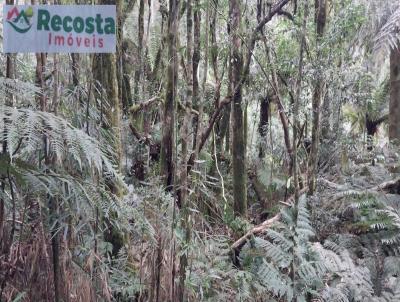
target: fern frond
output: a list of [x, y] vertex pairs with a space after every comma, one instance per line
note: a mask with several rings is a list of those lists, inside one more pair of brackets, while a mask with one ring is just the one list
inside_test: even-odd
[[276, 245], [268, 241], [261, 238], [254, 238], [254, 247], [257, 248], [262, 248], [265, 254], [263, 256], [267, 258], [270, 261], [274, 263], [280, 268], [286, 268], [290, 265], [291, 259], [290, 254], [288, 254], [289, 250], [289, 249], [285, 250], [283, 246]]
[[325, 290], [321, 293], [321, 297], [322, 301], [327, 302], [349, 302], [349, 300], [346, 294], [345, 294], [340, 290], [336, 288], [332, 287], [328, 287], [324, 289]]
[[266, 234], [272, 241], [274, 243], [280, 246], [286, 251], [287, 251], [293, 247], [293, 242], [289, 240], [281, 233], [273, 229], [267, 229]]
[[36, 111], [28, 109], [21, 109], [5, 106], [0, 106], [0, 117], [4, 122], [4, 128], [0, 129], [0, 136], [6, 135], [6, 139], [9, 147], [8, 151], [11, 159], [16, 156], [16, 150], [21, 155], [30, 155], [42, 149], [43, 141], [44, 137], [47, 137], [50, 146], [49, 155], [54, 157], [62, 164], [70, 155], [82, 170], [84, 161], [90, 167], [95, 169], [99, 173], [105, 172], [111, 177], [120, 178], [119, 174], [104, 148], [92, 137], [88, 136], [84, 131], [73, 127], [65, 120], [53, 114], [46, 112]]
[[377, 49], [384, 47], [390, 51], [390, 49], [399, 48], [400, 34], [400, 5], [397, 3], [395, 7], [391, 11], [388, 19], [384, 22], [375, 38], [375, 44], [374, 48]]
[[0, 94], [3, 98], [8, 95], [13, 95], [17, 100], [20, 99], [26, 102], [29, 102], [33, 107], [35, 99], [34, 96], [41, 93], [41, 90], [36, 85], [16, 79], [12, 79], [0, 77], [0, 90]]
[[287, 276], [283, 275], [273, 266], [269, 263], [267, 261], [263, 260], [259, 268], [256, 273], [261, 283], [268, 288], [269, 288], [274, 295], [279, 297], [283, 297], [286, 295], [290, 302], [293, 295], [293, 290], [291, 286], [291, 282]]
[[301, 237], [308, 239], [313, 236], [315, 235], [311, 224], [310, 218], [310, 214], [307, 208], [307, 199], [305, 194], [303, 194], [299, 199], [297, 210], [296, 233]]

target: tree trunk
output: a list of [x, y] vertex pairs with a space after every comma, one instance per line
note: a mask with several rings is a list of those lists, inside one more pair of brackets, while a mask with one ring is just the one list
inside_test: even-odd
[[[312, 195], [314, 194], [316, 188], [316, 184], [318, 165], [318, 158], [320, 139], [320, 108], [321, 102], [324, 92], [325, 83], [322, 74], [322, 70], [319, 70], [316, 79], [312, 103], [312, 139], [310, 159], [309, 168], [309, 194]], [[321, 56], [320, 44], [324, 31], [326, 23], [327, 7], [326, 0], [315, 0], [315, 7], [316, 11], [315, 15], [316, 31], [317, 39], [316, 37], [317, 53], [317, 60], [319, 60]]]
[[[8, 256], [9, 252], [12, 242], [8, 242], [6, 239], [6, 234], [4, 226], [5, 225], [6, 215], [5, 202], [3, 198], [4, 197], [0, 197], [0, 254]], [[6, 54], [6, 78], [13, 79], [15, 75], [14, 73], [13, 54]], [[0, 283], [0, 301], [8, 278], [8, 272], [6, 272]], [[5, 100], [5, 106], [13, 106], [13, 97], [11, 94], [7, 94]], [[2, 139], [2, 155], [7, 154], [8, 150], [7, 141], [4, 139]], [[0, 183], [0, 189], [5, 196], [6, 183], [4, 178]], [[5, 4], [12, 5], [13, 1], [7, 0]]]
[[301, 96], [301, 88], [303, 73], [303, 55], [306, 44], [307, 19], [308, 15], [308, 2], [306, 2], [304, 8], [304, 18], [303, 22], [301, 39], [300, 44], [299, 63], [299, 67], [297, 79], [296, 84], [296, 93], [295, 102], [293, 106], [293, 142], [292, 140], [293, 148], [293, 158], [292, 162], [293, 166], [293, 175], [295, 191], [295, 201], [297, 204], [299, 197], [299, 191], [298, 158], [297, 153], [298, 131], [300, 130], [299, 115], [299, 108]]
[[[81, 72], [80, 67], [80, 61], [81, 57], [79, 53], [71, 53], [71, 63], [72, 79], [73, 89], [77, 89], [75, 92], [75, 96], [81, 107], [85, 107], [85, 103], [82, 99], [81, 89], [80, 84], [80, 76]], [[75, 4], [78, 5], [80, 4], [80, 0], [75, 0]]]
[[[50, 225], [53, 227], [50, 229], [53, 273], [54, 299], [55, 302], [61, 301], [62, 297], [62, 272], [60, 266], [60, 241], [57, 231], [56, 233], [57, 224], [53, 224], [54, 218], [56, 218], [58, 214], [58, 200], [53, 196], [48, 195], [47, 199], [49, 212], [49, 216], [51, 217]], [[48, 98], [45, 92], [46, 89], [45, 84], [45, 72], [47, 61], [47, 54], [43, 53], [36, 53], [36, 65], [35, 82], [42, 92], [36, 96], [36, 98], [41, 111], [48, 111], [49, 109]], [[52, 167], [53, 161], [48, 155], [48, 150], [50, 149], [48, 137], [43, 134], [43, 144], [44, 164], [48, 167]], [[45, 173], [48, 173], [47, 168]]]
[[[193, 27], [194, 32], [193, 41], [193, 60], [192, 64], [193, 68], [192, 67], [193, 95], [193, 106], [198, 112], [199, 106], [199, 89], [198, 70], [200, 59], [200, 36], [201, 18], [199, 4], [199, 0], [195, 0], [194, 5], [195, 8], [193, 13], [194, 29]], [[193, 127], [194, 131], [193, 140], [193, 148], [195, 151], [197, 144], [197, 135], [199, 130], [198, 127], [198, 116], [195, 116], [193, 120]]]
[[139, 102], [139, 88], [141, 75], [142, 71], [143, 51], [143, 46], [144, 24], [144, 5], [145, 1], [144, 0], [140, 0], [139, 5], [138, 26], [138, 52], [137, 50], [138, 65], [136, 70], [134, 80], [135, 80], [134, 93], [135, 103]]
[[[212, 66], [216, 84], [216, 89], [215, 93], [214, 100], [215, 109], [217, 109], [220, 101], [221, 83], [222, 85], [218, 66], [219, 49], [217, 41], [217, 32], [216, 28], [217, 24], [218, 6], [218, 0], [215, 0], [213, 9], [211, 14], [210, 29], [211, 45], [211, 49], [210, 53]], [[224, 108], [221, 120], [219, 120], [216, 126], [216, 137], [215, 142], [216, 146], [217, 154], [221, 154], [223, 149], [223, 143], [228, 127], [230, 111], [230, 107]]]
[[321, 135], [322, 141], [330, 139], [331, 127], [331, 119], [332, 111], [331, 107], [330, 98], [326, 96], [326, 97], [323, 98], [322, 110], [321, 123]]
[[[224, 108], [223, 111], [221, 120], [218, 123], [217, 131], [216, 144], [217, 151], [220, 155], [223, 151], [223, 146], [224, 140], [229, 143], [229, 127], [231, 108], [229, 105], [228, 107]], [[226, 153], [226, 149], [225, 147], [225, 151]]]
[[[102, 128], [113, 131], [113, 148], [115, 152], [115, 156], [114, 159], [116, 164], [120, 164], [121, 155], [120, 110], [120, 105], [118, 91], [117, 71], [116, 64], [116, 56], [113, 54], [95, 54], [93, 57], [92, 68], [94, 83], [98, 86], [94, 91], [100, 91], [100, 94], [94, 94], [97, 98], [101, 99], [101, 113], [106, 119], [110, 127], [107, 126], [106, 121], [102, 121]], [[117, 5], [117, 19], [119, 15], [121, 4], [121, 0], [100, 0], [98, 4], [107, 5]], [[105, 101], [108, 101], [108, 106], [104, 106]], [[116, 42], [119, 44], [120, 40]]]
[[[96, 86], [94, 90], [94, 97], [100, 100], [101, 120], [101, 126], [104, 130], [109, 131], [112, 138], [112, 147], [114, 151], [114, 162], [120, 169], [121, 159], [121, 135], [120, 131], [121, 127], [120, 118], [120, 104], [118, 92], [118, 87], [116, 57], [114, 54], [105, 53], [101, 54], [96, 54], [93, 56], [92, 67], [93, 79]], [[122, 234], [105, 219], [105, 223], [108, 227], [104, 231], [104, 235], [105, 241], [109, 242], [113, 245], [112, 254], [113, 256], [117, 255], [123, 244], [124, 238]], [[101, 0], [98, 4], [109, 5], [117, 5], [117, 18], [120, 18], [121, 0]], [[111, 192], [117, 195], [121, 195], [121, 189], [119, 184], [107, 182], [106, 184]], [[107, 101], [108, 106], [104, 106]], [[120, 42], [117, 39], [117, 44]]]
[[[331, 123], [332, 109], [330, 98], [326, 96], [320, 101], [323, 101], [322, 105], [321, 128], [321, 137], [323, 142], [326, 141], [331, 141], [332, 139], [331, 131], [332, 131], [331, 127]], [[320, 22], [322, 22], [321, 26], [324, 28], [326, 26], [327, 20], [328, 10], [329, 4], [328, 0], [323, 0], [325, 1], [324, 8], [320, 8], [324, 11], [321, 11], [320, 18]], [[321, 78], [323, 84], [325, 83], [325, 79]], [[323, 32], [321, 35], [322, 36]]]
[[71, 53], [71, 58], [72, 62], [71, 66], [72, 72], [72, 80], [73, 88], [78, 90], [75, 92], [76, 98], [79, 102], [80, 105], [83, 106], [85, 105], [82, 100], [81, 95], [81, 91], [79, 86], [80, 84], [80, 54], [78, 53]]
[[[187, 64], [186, 70], [187, 74], [187, 83], [185, 111], [184, 119], [182, 124], [181, 137], [181, 143], [182, 149], [181, 153], [180, 178], [180, 190], [179, 188], [180, 201], [182, 209], [182, 227], [184, 231], [184, 242], [186, 247], [190, 243], [191, 228], [189, 216], [189, 209], [187, 204], [188, 180], [188, 171], [187, 167], [188, 157], [188, 150], [190, 134], [191, 116], [193, 89], [193, 64], [192, 66], [193, 60], [193, 37], [192, 0], [187, 0], [187, 5], [186, 9], [187, 17], [187, 46], [186, 50]], [[188, 257], [187, 253], [182, 253], [180, 260], [180, 273], [179, 280], [178, 301], [183, 302], [185, 299], [185, 290], [186, 270], [188, 263]]]
[[258, 155], [260, 159], [264, 157], [265, 153], [266, 140], [267, 136], [267, 128], [269, 123], [270, 107], [270, 97], [268, 94], [267, 96], [260, 100], [260, 113], [258, 129], [259, 134], [260, 138], [259, 149], [259, 153]]
[[289, 129], [289, 120], [286, 113], [283, 103], [282, 104], [283, 99], [279, 87], [277, 73], [272, 63], [272, 59], [271, 52], [267, 47], [266, 41], [264, 38], [264, 44], [266, 49], [267, 55], [268, 60], [271, 65], [272, 86], [276, 98], [276, 102], [278, 109], [279, 115], [282, 125], [283, 129], [285, 146], [290, 159], [290, 171], [293, 163], [293, 150], [291, 145]]
[[168, 36], [167, 40], [168, 48], [168, 63], [167, 74], [166, 95], [164, 107], [163, 122], [162, 148], [161, 151], [161, 169], [162, 173], [165, 178], [165, 183], [166, 189], [170, 191], [173, 189], [174, 181], [174, 173], [175, 169], [174, 160], [174, 142], [175, 135], [174, 131], [175, 119], [175, 109], [176, 87], [178, 76], [177, 39], [177, 35], [179, 11], [179, 0], [170, 0], [169, 3], [168, 28]]
[[[101, 107], [102, 113], [111, 127], [108, 127], [106, 121], [103, 121], [102, 128], [113, 130], [114, 140], [115, 161], [118, 165], [120, 162], [121, 153], [120, 120], [120, 107], [119, 103], [117, 79], [115, 59], [115, 54], [95, 54], [93, 58], [92, 71], [93, 69], [93, 75], [97, 88], [95, 91], [105, 92], [96, 95], [97, 98], [101, 98], [102, 108]], [[108, 106], [104, 106], [105, 101], [108, 101]]]
[[391, 50], [390, 59], [390, 94], [389, 117], [389, 137], [390, 141], [397, 145], [400, 145], [400, 48], [395, 48]]
[[236, 215], [247, 216], [247, 201], [246, 182], [247, 178], [246, 167], [245, 148], [246, 144], [245, 139], [245, 127], [243, 118], [242, 97], [242, 73], [243, 63], [241, 51], [241, 39], [240, 34], [241, 14], [240, 1], [236, 0], [229, 0], [230, 19], [231, 51], [232, 76], [231, 83], [234, 93], [232, 103], [232, 122], [233, 130], [232, 145], [233, 167], [233, 185], [234, 211]]
[[129, 39], [124, 39], [124, 33], [123, 31], [124, 25], [128, 16], [132, 11], [137, 0], [130, 0], [125, 4], [124, 8], [120, 8], [118, 21], [117, 36], [118, 43], [117, 48], [117, 56], [116, 61], [117, 67], [118, 95], [120, 96], [123, 113], [124, 115], [128, 115], [128, 110], [132, 104], [132, 97], [130, 81], [130, 75], [132, 67], [128, 59], [130, 55], [129, 52], [132, 47]]

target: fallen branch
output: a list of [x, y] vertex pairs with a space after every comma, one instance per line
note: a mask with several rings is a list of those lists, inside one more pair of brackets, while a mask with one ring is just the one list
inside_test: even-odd
[[347, 186], [343, 185], [340, 185], [323, 178], [319, 178], [318, 181], [319, 182], [328, 187], [332, 189], [340, 191], [347, 190]]
[[[238, 263], [238, 256], [241, 249], [246, 243], [250, 237], [261, 233], [272, 226], [275, 223], [279, 221], [281, 217], [280, 212], [278, 214], [271, 218], [254, 227], [250, 230], [244, 235], [237, 240], [231, 245], [231, 249], [233, 253], [232, 261], [236, 266]], [[287, 206], [293, 206], [295, 199], [294, 195], [285, 201], [280, 201], [278, 202]], [[299, 195], [305, 194], [308, 190], [308, 185], [299, 191]]]
[[[243, 236], [233, 243], [231, 247], [234, 250], [240, 249], [246, 242], [248, 238], [252, 236], [263, 232], [264, 231], [280, 219], [280, 213], [269, 219], [254, 227], [250, 230]], [[280, 201], [278, 202], [288, 206], [292, 206], [294, 202], [294, 196], [292, 196], [286, 201]], [[308, 191], [308, 187], [304, 187], [299, 191], [299, 195], [301, 195]]]
[[247, 241], [251, 236], [258, 234], [264, 231], [278, 221], [280, 220], [281, 214], [279, 213], [273, 217], [254, 227], [250, 230], [243, 236], [233, 243], [231, 247], [232, 250], [237, 251], [241, 249], [241, 248]]
[[334, 195], [334, 201], [335, 201], [348, 196], [361, 196], [367, 194], [389, 193], [400, 194], [400, 178], [397, 178], [397, 179], [389, 181], [384, 182], [376, 186], [362, 190], [348, 190], [341, 192], [338, 193]]
[[396, 179], [391, 181], [387, 181], [380, 184], [376, 186], [369, 189], [369, 190], [384, 191], [388, 191], [392, 192], [395, 191], [398, 195], [400, 192], [400, 178], [398, 178]]

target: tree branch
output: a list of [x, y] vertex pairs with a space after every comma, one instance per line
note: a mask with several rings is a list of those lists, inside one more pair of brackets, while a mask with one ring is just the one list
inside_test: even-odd
[[286, 17], [292, 21], [294, 21], [294, 18], [292, 14], [286, 11], [282, 10], [281, 9], [278, 13], [278, 15], [281, 15]]
[[133, 135], [134, 135], [137, 140], [145, 144], [145, 145], [152, 146], [157, 144], [152, 140], [151, 136], [145, 136], [140, 133], [139, 132], [131, 123], [129, 126]]
[[135, 114], [142, 110], [146, 109], [152, 105], [157, 102], [163, 102], [163, 100], [158, 96], [156, 96], [144, 102], [137, 104], [132, 105], [129, 109], [129, 112], [133, 114]]

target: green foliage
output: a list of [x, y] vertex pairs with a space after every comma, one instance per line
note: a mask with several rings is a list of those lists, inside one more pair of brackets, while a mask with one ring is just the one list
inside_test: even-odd
[[[341, 242], [326, 241], [323, 247], [316, 243], [317, 250], [324, 259], [329, 269], [334, 272], [327, 281], [329, 286], [325, 288], [321, 294], [322, 301], [329, 301], [360, 302], [364, 301], [383, 302], [397, 301], [399, 294], [399, 282], [396, 273], [393, 269], [398, 264], [396, 258], [390, 257], [385, 259], [384, 267], [380, 282], [383, 280], [388, 283], [384, 285], [381, 293], [378, 296], [375, 291], [375, 284], [373, 278], [372, 272], [365, 266], [355, 264], [348, 249], [356, 243], [351, 241]], [[347, 244], [347, 248], [343, 247]], [[339, 236], [337, 239], [341, 239]]]
[[249, 224], [247, 220], [239, 216], [235, 215], [232, 207], [230, 205], [224, 212], [224, 223], [236, 234], [240, 234], [246, 232], [247, 229], [249, 229]]
[[390, 94], [390, 84], [389, 77], [385, 78], [381, 83], [379, 83], [372, 93], [372, 100], [373, 101], [368, 104], [368, 112], [372, 113], [373, 115], [375, 112], [375, 119], [379, 118], [381, 116], [376, 116], [376, 114], [378, 114], [382, 112], [387, 106]]
[[376, 234], [383, 244], [397, 251], [400, 243], [399, 230], [400, 229], [399, 208], [395, 204], [391, 206], [384, 198], [378, 198], [372, 195], [364, 195], [359, 197], [350, 205], [354, 208], [358, 210], [357, 216], [354, 225], [357, 228], [362, 228], [366, 232], [372, 233]]
[[368, 268], [355, 265], [347, 250], [342, 248], [335, 243], [328, 240], [323, 247], [317, 243], [316, 247], [320, 255], [324, 260], [327, 266], [334, 274], [328, 279], [330, 286], [325, 288], [321, 294], [323, 301], [348, 301], [362, 301], [367, 297], [372, 297], [373, 291], [373, 286]]
[[[15, 231], [10, 260], [18, 247], [18, 261], [25, 255], [24, 243], [30, 244], [39, 224], [45, 251], [50, 249], [50, 236], [57, 233], [67, 262], [90, 282], [89, 288], [102, 300], [134, 301], [150, 299], [159, 285], [160, 301], [169, 299], [179, 276], [179, 257], [187, 254], [185, 301], [350, 301], [400, 301], [399, 269], [400, 213], [399, 206], [355, 189], [343, 192], [344, 205], [351, 215], [345, 216], [338, 200], [316, 194], [309, 200], [303, 195], [297, 205], [281, 209], [279, 223], [252, 238], [233, 255], [232, 242], [252, 228], [249, 218], [257, 220], [266, 213], [252, 204], [249, 217], [237, 217], [232, 209], [232, 191], [231, 166], [236, 160], [226, 153], [218, 164], [218, 172], [209, 137], [194, 164], [188, 178], [187, 216], [182, 214], [173, 194], [164, 191], [158, 162], [150, 157], [148, 145], [137, 143], [130, 132], [128, 119], [121, 124], [123, 154], [120, 163], [114, 162], [113, 131], [105, 117], [109, 104], [101, 90], [92, 97], [91, 56], [81, 55], [79, 64], [80, 82], [77, 88], [71, 83], [67, 56], [48, 56], [44, 72], [44, 92], [32, 84], [0, 77], [0, 137], [8, 152], [0, 154], [0, 199], [5, 202], [6, 221], [12, 221]], [[376, 59], [371, 44], [377, 49], [384, 45], [391, 50], [398, 42], [399, 4], [395, 1], [387, 2], [342, 0], [329, 2], [328, 20], [323, 37], [316, 43], [315, 19], [313, 4], [307, 22], [306, 45], [298, 118], [304, 126], [299, 144], [298, 161], [301, 174], [306, 171], [308, 155], [301, 142], [310, 135], [311, 108], [316, 79], [323, 79], [323, 104], [321, 121], [336, 122], [329, 128], [338, 136], [346, 136], [334, 142], [350, 153], [357, 153], [362, 137], [344, 132], [344, 123], [364, 131], [366, 113], [374, 121], [386, 113], [390, 84], [383, 66], [387, 56]], [[299, 58], [299, 35], [305, 1], [298, 1], [296, 14], [292, 0], [259, 34], [250, 65], [249, 77], [243, 82], [242, 97], [248, 111], [248, 133], [255, 132], [259, 110], [257, 100], [269, 95], [272, 103], [264, 143], [264, 162], [256, 158], [260, 142], [248, 141], [246, 160], [251, 158], [266, 197], [258, 203], [271, 205], [267, 212], [280, 211], [282, 195], [292, 194], [293, 179], [288, 173], [289, 162], [276, 103], [278, 93], [291, 128]], [[225, 30], [230, 18], [229, 0], [217, 1], [195, 1], [193, 9], [201, 14], [200, 61], [197, 75], [200, 86], [194, 108], [201, 119], [199, 130], [203, 135], [218, 100], [227, 100], [232, 88], [229, 56], [232, 40]], [[139, 72], [140, 99], [165, 94], [165, 67], [170, 63], [164, 41], [168, 38], [167, 3], [163, 0], [157, 5], [145, 5], [143, 58], [137, 58], [137, 47], [133, 42], [137, 37], [137, 12], [129, 11], [125, 25], [124, 65], [120, 72], [130, 80]], [[176, 64], [178, 68], [175, 97], [184, 105], [189, 81], [185, 78], [185, 2], [179, 16]], [[257, 24], [256, 6], [261, 4], [263, 13], [268, 13], [270, 1], [248, 2], [241, 12], [241, 51], [245, 60], [250, 35]], [[137, 123], [139, 131], [159, 143], [163, 133], [161, 104], [159, 110], [148, 110]], [[35, 77], [33, 57], [13, 55], [15, 75], [32, 83]], [[182, 121], [181, 111], [176, 111], [174, 145], [175, 183], [179, 184], [181, 175], [179, 138]], [[134, 179], [134, 174], [120, 175], [121, 171], [128, 171], [136, 159], [143, 162], [145, 180]], [[318, 213], [311, 218], [308, 206], [320, 207], [323, 202], [329, 202], [327, 220], [320, 224]], [[355, 179], [353, 158], [346, 153], [347, 175], [328, 175], [353, 183]], [[215, 14], [216, 18], [216, 43], [212, 46], [206, 29]], [[46, 95], [51, 113], [38, 111], [38, 96]], [[14, 289], [14, 301], [25, 300], [27, 286]], [[324, 161], [330, 150], [321, 146], [320, 159]], [[329, 233], [311, 225], [329, 225], [333, 230]], [[277, 72], [277, 87], [272, 87], [272, 72]], [[217, 55], [217, 71], [208, 60]], [[187, 140], [191, 142], [195, 133], [194, 126]], [[116, 245], [120, 246], [118, 254], [113, 253]], [[108, 235], [118, 239], [106, 241]], [[217, 118], [219, 127], [223, 119]]]
[[375, 38], [374, 44], [375, 49], [385, 48], [388, 50], [393, 49], [398, 47], [399, 39], [399, 35], [398, 30], [400, 23], [400, 7], [398, 3], [394, 2], [386, 6], [380, 7], [380, 14], [377, 16], [381, 17], [378, 27], [378, 32]]
[[5, 99], [12, 95], [16, 98], [16, 101], [20, 102], [20, 101], [24, 102], [33, 103], [33, 96], [36, 94], [41, 93], [40, 89], [34, 85], [30, 83], [15, 79], [11, 79], [0, 77], [0, 89], [1, 93], [0, 96], [2, 100], [2, 103], [6, 103]]
[[[115, 291], [119, 293], [120, 287], [116, 286], [114, 276], [120, 281], [119, 285], [124, 284], [124, 294], [135, 292], [126, 284], [135, 276], [128, 266], [120, 264], [126, 257], [122, 254], [113, 261], [108, 261], [106, 257], [114, 247], [105, 241], [101, 234], [103, 230], [109, 229], [120, 234], [139, 234], [150, 241], [154, 240], [154, 230], [137, 207], [132, 207], [127, 200], [111, 193], [108, 186], [116, 186], [123, 190], [127, 189], [113, 159], [114, 151], [106, 144], [101, 144], [97, 139], [86, 134], [83, 130], [76, 128], [63, 117], [21, 106], [19, 102], [15, 107], [0, 105], [0, 136], [3, 143], [7, 148], [7, 153], [0, 154], [0, 177], [5, 180], [0, 194], [5, 203], [6, 211], [15, 215], [21, 215], [20, 220], [27, 221], [32, 220], [32, 211], [26, 211], [27, 201], [38, 203], [38, 213], [33, 216], [44, 214], [43, 225], [45, 234], [52, 232], [62, 235], [64, 239], [69, 238], [76, 238], [76, 244], [67, 247], [71, 260], [85, 276], [89, 271], [85, 268], [88, 263], [95, 262], [101, 271], [111, 275], [110, 284], [115, 285]], [[0, 94], [12, 93], [16, 100], [20, 100], [22, 104], [26, 104], [26, 100], [33, 99], [35, 94], [41, 92], [27, 84], [15, 85], [14, 80], [0, 80]], [[21, 242], [32, 235], [27, 227], [15, 233]], [[95, 245], [98, 249], [99, 255], [92, 254]], [[52, 210], [52, 204], [57, 204], [58, 212]], [[131, 197], [128, 193], [125, 198]], [[125, 241], [121, 241], [123, 247]], [[103, 176], [100, 180], [99, 175]]]
[[266, 238], [254, 238], [247, 243], [240, 253], [240, 257], [244, 268], [252, 273], [252, 282], [257, 283], [256, 290], [260, 286], [269, 292], [272, 297], [280, 298], [286, 301], [306, 301], [307, 297], [312, 296], [318, 296], [318, 290], [324, 287], [322, 281], [328, 271], [323, 259], [318, 256], [315, 252], [310, 241], [314, 235], [310, 220], [310, 216], [307, 206], [307, 200], [304, 194], [296, 206], [282, 210], [281, 214], [282, 222], [278, 225], [276, 229], [268, 229], [266, 232]]

